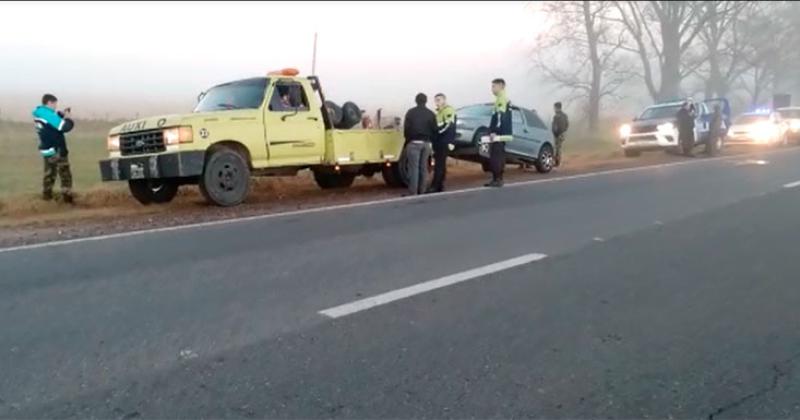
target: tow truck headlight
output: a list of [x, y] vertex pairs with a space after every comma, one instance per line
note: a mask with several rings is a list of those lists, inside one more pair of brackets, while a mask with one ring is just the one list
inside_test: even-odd
[[621, 137], [626, 138], [630, 136], [631, 132], [631, 126], [628, 124], [623, 124], [619, 129], [619, 133]]
[[189, 143], [193, 141], [193, 135], [191, 127], [187, 126], [182, 127], [177, 127], [165, 129], [163, 131], [163, 135], [164, 141], [166, 145], [177, 145], [183, 143]]
[[107, 138], [107, 148], [109, 152], [113, 152], [121, 150], [120, 149], [120, 136], [118, 135], [109, 135]]
[[657, 129], [659, 133], [671, 135], [674, 134], [675, 127], [673, 123], [669, 122], [667, 123], [661, 124], [657, 126]]

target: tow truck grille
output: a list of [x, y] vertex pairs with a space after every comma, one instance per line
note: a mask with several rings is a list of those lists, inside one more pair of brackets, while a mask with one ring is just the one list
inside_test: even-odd
[[167, 149], [164, 144], [163, 133], [160, 129], [155, 131], [146, 131], [122, 134], [120, 137], [120, 146], [121, 156], [134, 155], [163, 152]]

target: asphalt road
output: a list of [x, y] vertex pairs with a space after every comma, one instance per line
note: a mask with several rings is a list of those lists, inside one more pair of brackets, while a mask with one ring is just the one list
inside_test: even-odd
[[347, 418], [628, 417], [800, 417], [800, 284], [800, 251], [800, 188], [787, 188], [800, 179], [800, 148], [757, 155], [691, 160], [681, 163], [524, 183], [497, 190], [478, 190], [218, 224], [0, 251], [0, 418], [124, 418], [341, 417]]

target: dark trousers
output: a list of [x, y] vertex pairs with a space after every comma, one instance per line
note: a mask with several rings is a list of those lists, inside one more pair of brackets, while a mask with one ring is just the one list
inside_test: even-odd
[[493, 176], [493, 180], [499, 181], [503, 180], [503, 174], [506, 161], [505, 160], [505, 142], [492, 142], [490, 145], [490, 166]]
[[430, 188], [433, 191], [440, 192], [444, 190], [444, 184], [446, 177], [446, 168], [448, 152], [447, 144], [440, 144], [436, 143], [433, 147], [434, 159], [434, 173]]
[[694, 134], [693, 130], [686, 132], [679, 132], [679, 142], [681, 146], [681, 152], [685, 155], [689, 156], [692, 155], [695, 141]]
[[410, 195], [423, 194], [425, 191], [428, 172], [428, 162], [430, 155], [430, 143], [425, 141], [410, 141], [405, 148], [406, 169], [408, 186]]

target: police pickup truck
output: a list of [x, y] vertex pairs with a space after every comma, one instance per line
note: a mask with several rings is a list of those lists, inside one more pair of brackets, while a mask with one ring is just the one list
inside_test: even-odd
[[[677, 113], [685, 101], [681, 100], [656, 104], [645, 108], [643, 112], [630, 123], [621, 125], [619, 132], [622, 148], [626, 157], [637, 157], [644, 151], [661, 150], [675, 150], [679, 148], [678, 134]], [[722, 131], [723, 135], [713, 145], [717, 152], [722, 148], [724, 135], [730, 125], [730, 107], [727, 99], [721, 98], [694, 103], [696, 116], [694, 137], [695, 145], [706, 144], [708, 140], [710, 124], [714, 105], [719, 105], [723, 116]]]
[[[107, 139], [109, 158], [99, 162], [102, 181], [127, 181], [132, 195], [142, 204], [170, 202], [175, 196], [180, 185], [196, 184], [208, 202], [222, 206], [232, 206], [241, 203], [247, 197], [251, 175], [293, 175], [302, 170], [311, 170], [320, 188], [345, 188], [352, 184], [356, 175], [370, 176], [381, 172], [387, 185], [398, 186], [403, 184], [398, 162], [404, 142], [402, 133], [397, 129], [373, 129], [351, 128], [361, 120], [360, 110], [353, 104], [339, 108], [325, 100], [318, 78], [314, 76], [300, 77], [296, 69], [284, 69], [264, 76], [235, 81], [213, 87], [201, 95], [193, 113], [158, 116], [125, 123], [111, 129]], [[342, 125], [342, 120], [350, 118], [351, 123]]]

